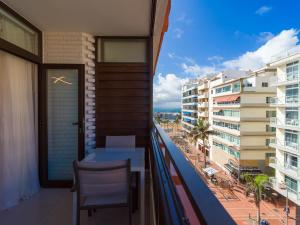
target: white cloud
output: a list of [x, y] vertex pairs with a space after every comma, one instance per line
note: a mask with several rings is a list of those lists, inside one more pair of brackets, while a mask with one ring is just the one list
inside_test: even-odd
[[178, 39], [180, 39], [182, 36], [184, 32], [183, 30], [179, 28], [175, 28], [174, 31], [174, 37]]
[[256, 50], [247, 52], [235, 59], [223, 62], [223, 66], [227, 69], [241, 69], [245, 70], [252, 69], [256, 69], [263, 66], [271, 60], [272, 56], [290, 49], [296, 47], [299, 40], [297, 36], [299, 32], [293, 28], [289, 30], [284, 30], [280, 33], [267, 41], [266, 43]]
[[201, 66], [195, 63], [193, 63], [189, 65], [185, 63], [182, 63], [181, 66], [185, 74], [194, 76], [195, 77], [202, 76], [208, 74], [215, 73], [216, 71], [215, 67], [211, 66]]
[[184, 23], [184, 24], [188, 25], [192, 23], [192, 20], [191, 19], [187, 17], [186, 13], [182, 13], [179, 17], [177, 17], [176, 21]]
[[262, 15], [270, 11], [272, 8], [271, 6], [262, 6], [258, 9], [257, 9], [255, 13], [259, 15]]
[[155, 107], [164, 108], [179, 108], [181, 104], [181, 86], [189, 79], [182, 79], [177, 76], [174, 74], [167, 74], [164, 76], [160, 73], [157, 78], [157, 82], [154, 83], [154, 103]]
[[259, 34], [257, 38], [257, 42], [262, 43], [264, 43], [270, 40], [274, 37], [274, 34], [270, 32], [263, 32], [259, 33]]
[[207, 60], [212, 61], [214, 61], [219, 62], [223, 60], [223, 57], [221, 56], [216, 55], [214, 56], [208, 57]]

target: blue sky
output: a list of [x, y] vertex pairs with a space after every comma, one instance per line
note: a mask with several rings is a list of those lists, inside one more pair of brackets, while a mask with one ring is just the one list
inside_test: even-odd
[[167, 109], [178, 108], [180, 105], [180, 90], [181, 84], [187, 79], [227, 69], [256, 69], [270, 61], [272, 55], [298, 46], [300, 23], [300, 1], [296, 0], [274, 1], [266, 0], [172, 0], [172, 4], [168, 31], [165, 35], [156, 71], [154, 83], [154, 107]]

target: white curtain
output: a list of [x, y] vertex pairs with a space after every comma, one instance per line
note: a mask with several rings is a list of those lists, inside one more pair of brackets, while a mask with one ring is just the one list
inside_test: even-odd
[[39, 190], [38, 173], [37, 141], [36, 102], [36, 86], [37, 70], [36, 65], [17, 57], [4, 52], [0, 50], [0, 210], [6, 209], [17, 204], [22, 200], [27, 199]]

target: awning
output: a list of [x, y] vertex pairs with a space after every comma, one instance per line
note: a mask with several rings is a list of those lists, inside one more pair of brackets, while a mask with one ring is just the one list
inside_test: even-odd
[[233, 173], [231, 172], [237, 172], [238, 170], [230, 164], [226, 163], [228, 164], [224, 164], [225, 170], [226, 168], [229, 172]]
[[218, 171], [211, 167], [208, 167], [202, 170], [209, 176], [211, 176], [217, 173]]
[[232, 102], [236, 101], [241, 97], [238, 95], [230, 95], [232, 96], [219, 97], [214, 99], [214, 102], [218, 103], [219, 102]]

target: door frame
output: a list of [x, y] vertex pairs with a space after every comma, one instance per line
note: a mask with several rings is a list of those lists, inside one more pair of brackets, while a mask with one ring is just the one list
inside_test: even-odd
[[85, 149], [85, 119], [84, 121], [85, 111], [85, 68], [84, 64], [42, 64], [39, 71], [38, 92], [38, 102], [39, 112], [38, 116], [39, 126], [39, 173], [40, 183], [42, 187], [51, 188], [65, 187], [67, 188], [72, 186], [73, 182], [72, 180], [62, 180], [50, 181], [48, 178], [48, 128], [47, 121], [48, 123], [47, 106], [47, 96], [47, 69], [76, 69], [78, 72], [78, 130], [78, 160], [84, 159]]

